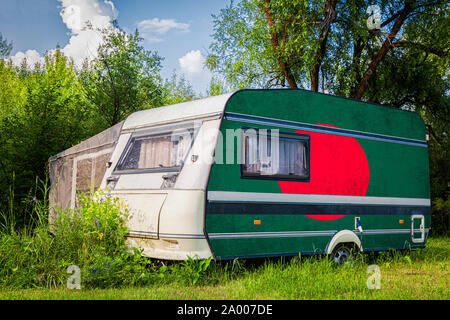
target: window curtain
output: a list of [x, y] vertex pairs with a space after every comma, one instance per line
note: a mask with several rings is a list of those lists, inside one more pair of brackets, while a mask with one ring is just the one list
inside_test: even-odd
[[164, 136], [162, 137], [155, 137], [142, 141], [141, 146], [138, 168], [150, 168], [169, 167], [171, 163], [170, 164], [171, 145], [170, 136]]
[[245, 171], [246, 171], [250, 173], [260, 173], [261, 168], [261, 164], [259, 160], [258, 151], [257, 135], [247, 135], [245, 137], [244, 135], [245, 147], [245, 167], [244, 165]]
[[247, 173], [251, 173], [263, 175], [289, 175], [302, 176], [306, 175], [305, 152], [305, 143], [301, 141], [291, 139], [279, 138], [277, 142], [259, 137], [259, 141], [257, 135], [244, 135], [245, 143], [245, 160], [244, 169]]
[[298, 141], [286, 139], [280, 139], [280, 165], [279, 169], [278, 174], [283, 175], [293, 175], [300, 176], [305, 175], [304, 154], [304, 143]]
[[181, 165], [191, 145], [192, 139], [191, 133], [187, 132], [179, 135], [169, 135], [157, 137], [152, 137], [142, 140], [141, 144], [138, 168], [142, 169], [146, 169], [166, 167], [175, 167]]
[[259, 134], [259, 155], [261, 162], [261, 175], [275, 175], [279, 173], [280, 161], [282, 157], [279, 152], [280, 140], [278, 134], [274, 135], [272, 132], [270, 135], [264, 134]]

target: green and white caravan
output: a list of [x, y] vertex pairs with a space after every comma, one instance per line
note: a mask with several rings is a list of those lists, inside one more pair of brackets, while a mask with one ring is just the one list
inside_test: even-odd
[[51, 201], [66, 207], [75, 206], [77, 192], [83, 191], [83, 185], [104, 188], [127, 203], [130, 208], [128, 243], [142, 249], [146, 256], [180, 261], [189, 257], [225, 259], [314, 254], [333, 254], [338, 260], [346, 258], [350, 248], [358, 248], [361, 252], [425, 247], [430, 226], [430, 196], [427, 136], [423, 121], [417, 113], [304, 90], [283, 89], [269, 90], [247, 90], [133, 113], [121, 123], [50, 159], [50, 170], [52, 182]]

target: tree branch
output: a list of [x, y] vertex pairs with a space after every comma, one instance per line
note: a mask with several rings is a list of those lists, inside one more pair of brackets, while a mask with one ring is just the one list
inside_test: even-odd
[[362, 96], [368, 87], [370, 78], [372, 78], [376, 68], [386, 55], [392, 46], [392, 42], [395, 37], [399, 31], [405, 20], [407, 19], [408, 15], [412, 10], [411, 2], [407, 0], [403, 9], [400, 13], [397, 19], [388, 36], [381, 47], [378, 52], [369, 65], [360, 83], [358, 88], [355, 93], [352, 97], [359, 100]]
[[380, 28], [382, 28], [387, 25], [391, 22], [395, 20], [401, 13], [401, 11], [393, 15], [385, 21], [384, 22], [380, 24]]
[[271, 40], [272, 46], [277, 57], [278, 63], [288, 83], [291, 88], [298, 88], [294, 77], [290, 69], [286, 64], [282, 58], [279, 53], [279, 48], [278, 39], [274, 25], [274, 21], [271, 13], [269, 8], [270, 0], [264, 0], [264, 9], [269, 26]]
[[442, 58], [444, 58], [448, 56], [448, 52], [441, 50], [436, 49], [426, 45], [420, 43], [404, 40], [400, 41], [398, 41], [394, 43], [392, 43], [392, 47], [407, 47], [409, 46], [416, 47], [426, 52], [434, 54]]
[[319, 83], [319, 72], [322, 61], [325, 54], [327, 41], [330, 27], [336, 18], [336, 14], [335, 10], [336, 6], [336, 0], [328, 0], [325, 5], [324, 14], [323, 12], [324, 18], [323, 23], [321, 28], [321, 32], [319, 40], [319, 45], [315, 56], [315, 60], [311, 70], [310, 69], [311, 87], [311, 91], [318, 91]]
[[118, 121], [119, 112], [120, 106], [120, 97], [115, 87], [114, 80], [114, 78], [111, 73], [111, 69], [108, 62], [107, 58], [104, 54], [100, 52], [100, 55], [103, 60], [101, 61], [105, 64], [109, 79], [110, 79], [111, 88], [112, 88], [114, 96], [113, 101], [114, 99], [114, 109], [110, 124], [113, 125], [117, 123]]

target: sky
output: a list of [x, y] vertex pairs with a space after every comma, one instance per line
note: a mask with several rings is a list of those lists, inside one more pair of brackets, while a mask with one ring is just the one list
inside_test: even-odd
[[25, 56], [30, 64], [41, 60], [47, 51], [51, 52], [58, 44], [66, 56], [72, 57], [76, 63], [81, 63], [86, 57], [93, 59], [96, 55], [96, 50], [102, 39], [93, 31], [83, 30], [84, 21], [89, 20], [94, 27], [110, 27], [112, 19], [117, 19], [119, 26], [127, 32], [133, 32], [137, 28], [144, 39], [142, 43], [145, 49], [155, 51], [164, 58], [162, 74], [163, 78], [170, 78], [173, 72], [183, 76], [191, 83], [197, 94], [205, 94], [212, 75], [203, 65], [210, 44], [212, 40], [213, 26], [212, 14], [218, 14], [221, 8], [229, 4], [229, 0], [0, 0], [0, 33], [10, 42], [14, 42], [10, 58], [18, 65]]

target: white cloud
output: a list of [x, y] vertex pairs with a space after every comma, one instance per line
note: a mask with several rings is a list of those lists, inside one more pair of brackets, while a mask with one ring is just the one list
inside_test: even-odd
[[182, 57], [178, 59], [179, 65], [180, 68], [178, 72], [184, 75], [185, 77], [193, 87], [196, 92], [205, 92], [212, 77], [212, 73], [204, 66], [205, 62], [205, 58], [202, 54], [200, 50], [193, 50], [188, 52]]
[[144, 35], [145, 39], [150, 43], [159, 43], [165, 41], [162, 38], [154, 37], [146, 35]]
[[[67, 56], [72, 58], [77, 66], [81, 66], [85, 58], [92, 59], [96, 57], [98, 47], [102, 41], [101, 35], [94, 29], [101, 28], [113, 28], [112, 20], [117, 18], [118, 13], [112, 1], [104, 0], [58, 0], [61, 4], [60, 16], [69, 30], [70, 37], [69, 42], [61, 51]], [[24, 53], [19, 51], [16, 55], [10, 57], [15, 65], [20, 65], [25, 56], [29, 66], [32, 66], [31, 61], [43, 61], [43, 58], [38, 59], [39, 53], [35, 50], [28, 50]], [[89, 30], [85, 29], [86, 23], [89, 21], [94, 30]], [[48, 51], [51, 53], [55, 51], [54, 49]]]
[[103, 2], [100, 0], [58, 0], [61, 4], [60, 16], [62, 17], [63, 21], [72, 34], [79, 34], [84, 32], [83, 29], [88, 21], [92, 24], [93, 28], [107, 28], [111, 26], [111, 21], [116, 18], [118, 13], [111, 1], [104, 0]]
[[28, 67], [32, 67], [37, 63], [44, 63], [44, 58], [40, 56], [40, 54], [35, 50], [28, 50], [24, 53], [20, 51], [16, 55], [9, 57], [12, 61], [13, 65], [20, 66], [23, 62], [25, 58]]
[[203, 70], [205, 59], [200, 51], [201, 50], [193, 50], [184, 55], [183, 57], [179, 58], [179, 64], [181, 68], [182, 72], [192, 75], [198, 74]]
[[150, 42], [160, 42], [164, 40], [160, 37], [171, 31], [175, 31], [179, 33], [185, 33], [189, 32], [190, 25], [187, 23], [178, 22], [173, 19], [162, 19], [154, 18], [150, 19], [141, 21], [137, 24], [138, 28], [146, 39]]
[[155, 33], [160, 35], [165, 34], [170, 30], [175, 30], [183, 32], [188, 32], [190, 25], [186, 23], [177, 22], [173, 19], [162, 19], [154, 18], [149, 20], [144, 20], [138, 23], [138, 27], [143, 30], [142, 31]]

